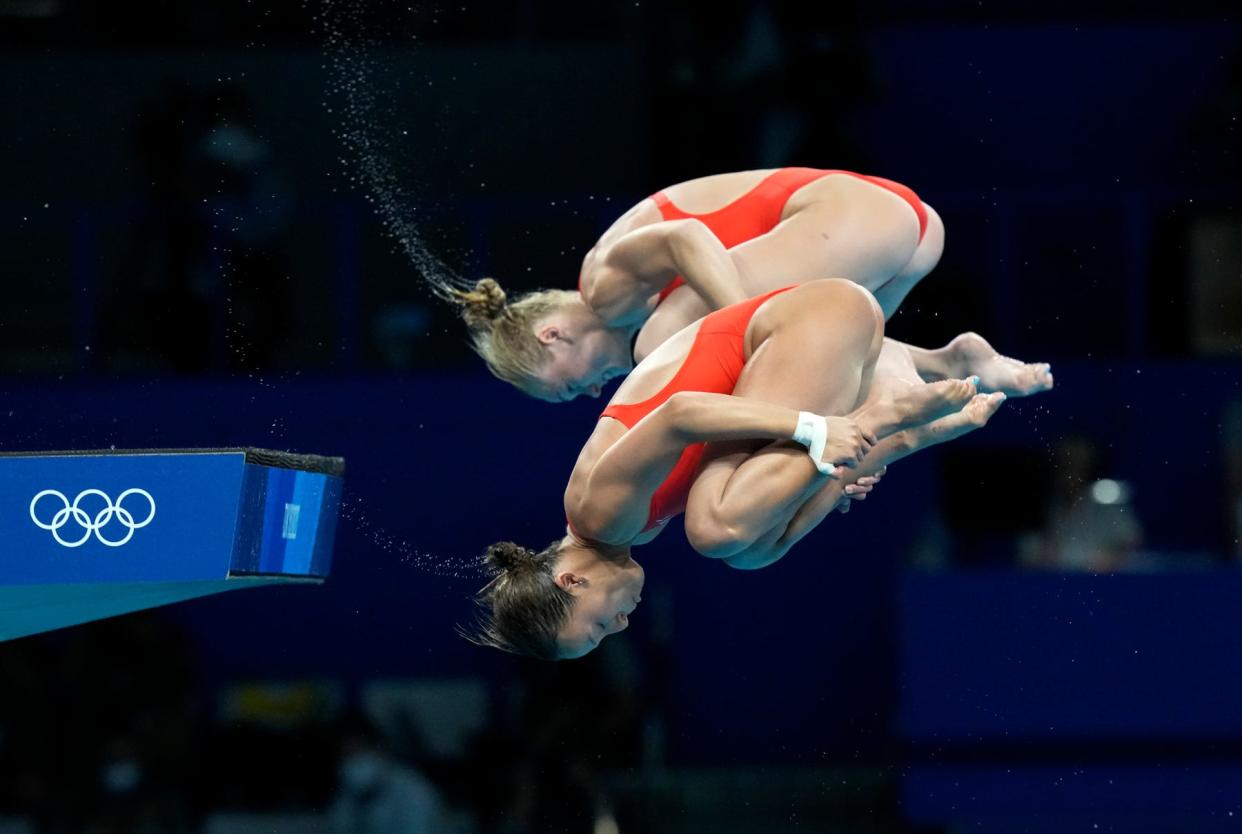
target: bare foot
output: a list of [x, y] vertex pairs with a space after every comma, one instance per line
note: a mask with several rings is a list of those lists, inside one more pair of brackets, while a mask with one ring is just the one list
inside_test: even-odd
[[986, 340], [976, 333], [968, 332], [956, 336], [945, 349], [950, 366], [957, 375], [975, 374], [980, 378], [979, 391], [984, 393], [1002, 392], [1009, 396], [1026, 396], [1050, 390], [1054, 382], [1049, 363], [1026, 363], [998, 354]]
[[859, 427], [882, 438], [902, 430], [925, 424], [959, 411], [975, 396], [978, 378], [964, 380], [952, 379], [911, 386], [905, 391], [861, 410], [854, 417]]
[[918, 451], [933, 445], [950, 441], [985, 425], [1006, 399], [1006, 395], [1002, 392], [975, 395], [960, 411], [905, 431], [909, 442], [908, 448], [910, 452]]

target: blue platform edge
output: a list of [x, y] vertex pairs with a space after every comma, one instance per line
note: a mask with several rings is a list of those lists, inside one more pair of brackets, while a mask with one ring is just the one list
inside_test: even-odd
[[230, 569], [230, 575], [291, 575], [323, 578], [329, 575], [341, 498], [341, 479], [324, 474], [249, 464], [244, 465], [238, 528]]
[[105, 583], [159, 583], [218, 580], [239, 576], [286, 576], [294, 578], [322, 578], [328, 576], [341, 494], [340, 477], [248, 462], [245, 450], [137, 451], [131, 452], [34, 453], [0, 456], [0, 586]]

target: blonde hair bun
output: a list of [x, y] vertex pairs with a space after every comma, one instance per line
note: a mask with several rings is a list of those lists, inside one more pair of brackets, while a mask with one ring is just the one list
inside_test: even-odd
[[496, 319], [505, 312], [507, 301], [506, 293], [494, 279], [486, 278], [477, 281], [473, 290], [460, 292], [459, 296], [463, 308], [462, 315], [468, 327], [473, 331], [487, 331]]

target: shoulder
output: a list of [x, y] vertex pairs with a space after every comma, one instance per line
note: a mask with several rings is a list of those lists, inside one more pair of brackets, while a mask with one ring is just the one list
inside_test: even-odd
[[604, 454], [629, 432], [625, 425], [614, 419], [600, 419], [581, 451], [564, 491], [564, 513], [573, 533], [584, 540], [616, 544], [629, 540], [624, 536], [618, 536], [615, 528], [617, 521], [616, 483], [609, 478], [602, 482], [596, 475], [597, 466]]
[[600, 418], [596, 423], [592, 432], [581, 449], [571, 473], [565, 490], [564, 501], [566, 515], [576, 528], [581, 529], [579, 516], [588, 510], [588, 489], [590, 477], [601, 457], [627, 430], [625, 426], [616, 420]]
[[613, 243], [634, 230], [661, 222], [663, 217], [654, 200], [648, 197], [639, 202], [614, 221], [585, 255], [583, 261], [584, 271], [595, 263], [601, 254], [609, 249]]
[[642, 226], [660, 222], [663, 218], [655, 200], [651, 197], [647, 197], [638, 202], [616, 219], [600, 237], [596, 245], [607, 244], [633, 230]]

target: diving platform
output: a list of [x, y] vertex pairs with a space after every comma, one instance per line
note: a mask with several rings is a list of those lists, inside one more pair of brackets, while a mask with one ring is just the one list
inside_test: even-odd
[[329, 575], [341, 499], [344, 459], [249, 448], [124, 450], [0, 453], [0, 641], [232, 590], [284, 584], [321, 584]]

